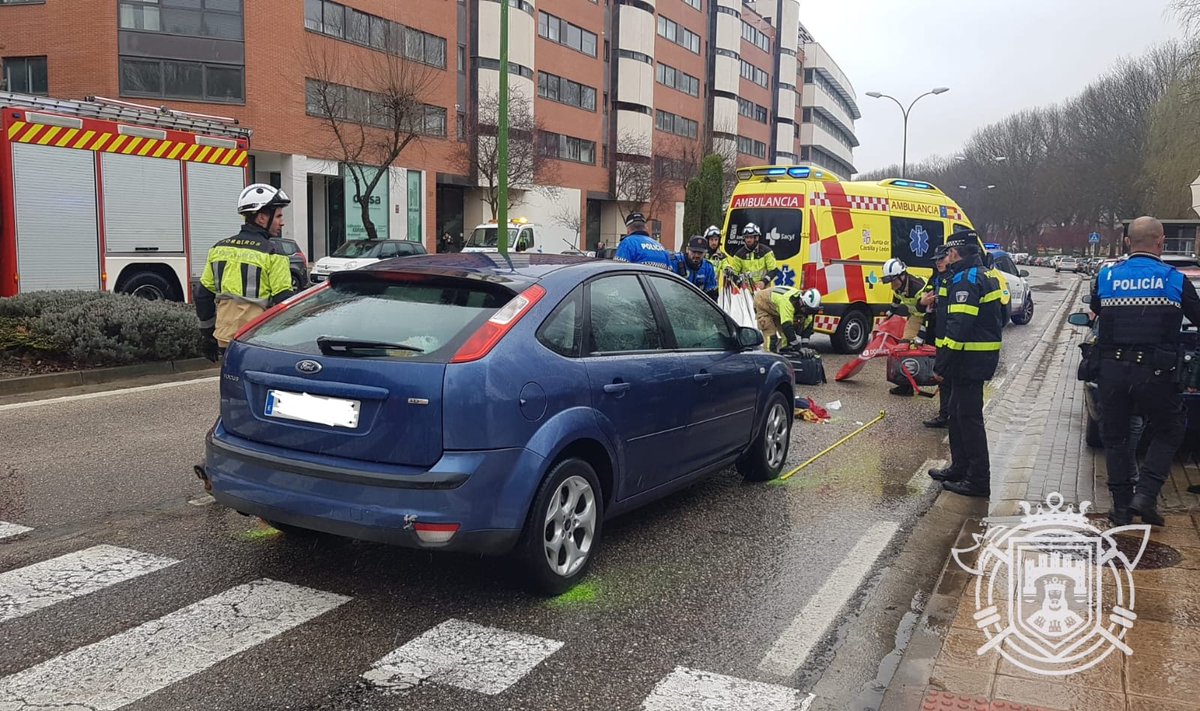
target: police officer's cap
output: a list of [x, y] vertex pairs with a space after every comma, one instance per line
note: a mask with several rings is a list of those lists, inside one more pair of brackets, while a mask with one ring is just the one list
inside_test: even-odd
[[688, 251], [693, 251], [708, 252], [708, 242], [704, 237], [696, 235], [689, 238], [687, 247]]
[[945, 241], [934, 250], [933, 256], [935, 260], [940, 259], [946, 256], [951, 248], [974, 247], [976, 250], [965, 250], [968, 251], [977, 251], [981, 243], [980, 239], [976, 231], [972, 230], [958, 230], [947, 237]]
[[625, 223], [627, 227], [637, 223], [645, 224], [646, 219], [642, 213], [638, 212], [632, 212], [625, 219]]

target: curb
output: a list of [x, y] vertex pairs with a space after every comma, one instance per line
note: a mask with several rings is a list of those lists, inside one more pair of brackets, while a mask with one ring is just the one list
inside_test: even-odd
[[146, 376], [180, 374], [216, 369], [218, 365], [204, 358], [196, 358], [177, 361], [163, 361], [123, 366], [0, 379], [0, 397], [89, 385], [103, 384]]

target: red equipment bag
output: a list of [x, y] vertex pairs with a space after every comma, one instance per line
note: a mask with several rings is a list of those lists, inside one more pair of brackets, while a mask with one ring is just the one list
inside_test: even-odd
[[934, 368], [936, 357], [936, 349], [930, 345], [914, 346], [910, 344], [901, 344], [889, 348], [887, 363], [887, 381], [897, 385], [909, 384], [915, 392], [920, 392], [920, 386], [935, 385]]
[[835, 380], [839, 382], [848, 379], [857, 373], [865, 364], [868, 360], [881, 355], [885, 355], [890, 347], [894, 345], [902, 338], [907, 318], [895, 315], [884, 320], [877, 325], [872, 332], [872, 337], [863, 351], [858, 357], [847, 362], [835, 376]]

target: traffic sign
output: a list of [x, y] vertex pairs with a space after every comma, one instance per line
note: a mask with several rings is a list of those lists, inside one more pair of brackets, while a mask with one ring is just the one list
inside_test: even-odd
[[1089, 236], [1088, 241], [1092, 244], [1096, 244], [1101, 241], [1101, 237], [1100, 233], [1096, 232], [1092, 232]]

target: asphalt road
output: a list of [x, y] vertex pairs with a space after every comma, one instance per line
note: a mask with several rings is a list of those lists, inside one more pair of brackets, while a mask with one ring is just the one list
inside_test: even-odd
[[[438, 555], [332, 538], [294, 539], [206, 501], [192, 473], [217, 404], [215, 379], [108, 393], [55, 392], [52, 400], [0, 399], [0, 520], [31, 531], [0, 523], [0, 711], [40, 708], [221, 709], [713, 709], [870, 708], [887, 680], [879, 668], [897, 645], [896, 617], [877, 610], [872, 587], [937, 494], [921, 471], [927, 461], [945, 457], [944, 431], [923, 428], [937, 401], [887, 395], [882, 362], [873, 362], [855, 380], [799, 389], [822, 404], [841, 401], [828, 424], [796, 422], [789, 462], [795, 467], [886, 410], [886, 418], [783, 483], [749, 486], [731, 470], [611, 523], [590, 579], [569, 594], [549, 601], [528, 596], [510, 560]], [[1034, 267], [1035, 319], [1031, 325], [1006, 328], [1002, 370], [990, 393], [1005, 388], [1005, 376], [1041, 336], [1074, 276]], [[846, 360], [821, 343], [829, 376]], [[936, 581], [911, 580], [914, 607]]]

